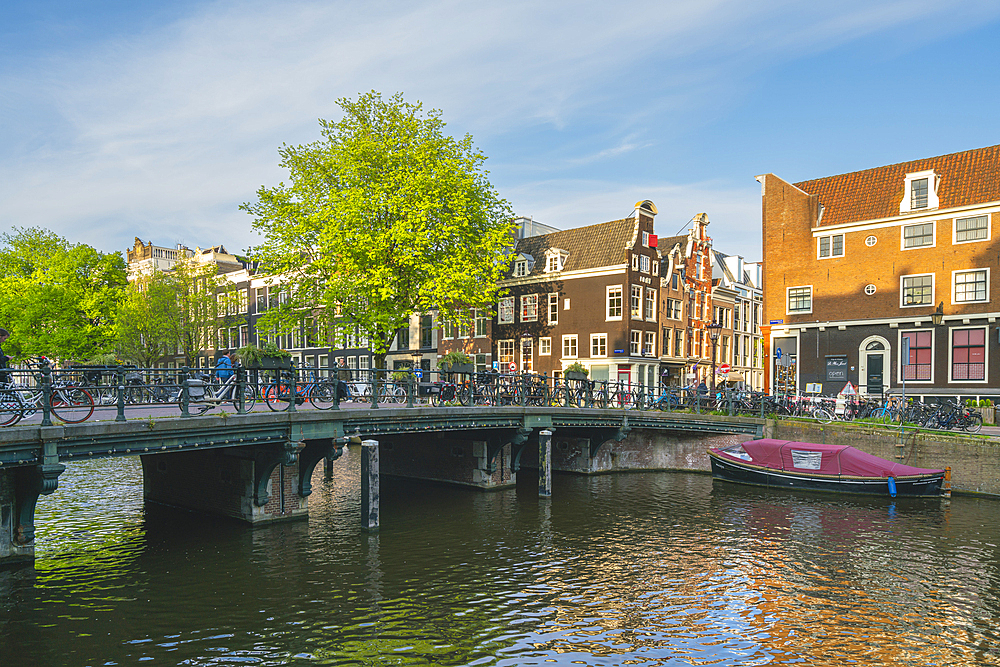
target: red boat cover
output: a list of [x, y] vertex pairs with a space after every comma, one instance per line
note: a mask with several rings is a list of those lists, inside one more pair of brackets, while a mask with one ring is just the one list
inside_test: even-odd
[[[834, 445], [767, 439], [742, 442], [743, 448], [754, 464], [777, 470], [798, 471], [814, 474], [854, 476], [859, 477], [900, 477], [943, 473], [943, 470], [922, 469], [886, 460], [845, 445]], [[727, 454], [726, 449], [716, 451], [737, 461], [744, 460]]]

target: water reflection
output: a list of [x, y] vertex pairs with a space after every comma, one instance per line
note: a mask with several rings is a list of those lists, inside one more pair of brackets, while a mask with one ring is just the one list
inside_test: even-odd
[[526, 470], [516, 490], [488, 493], [404, 481], [382, 480], [382, 532], [371, 536], [360, 531], [360, 460], [353, 448], [337, 463], [332, 480], [315, 475], [310, 520], [250, 530], [236, 523], [141, 504], [141, 471], [135, 459], [71, 464], [57, 491], [39, 505], [39, 558], [35, 572], [0, 574], [0, 664], [106, 664], [152, 659], [171, 664], [437, 664], [738, 665], [793, 662], [811, 664], [998, 664], [997, 503], [985, 500], [853, 499], [774, 492], [724, 485], [700, 475], [655, 473], [591, 477], [555, 476], [552, 499], [538, 499], [536, 479]]

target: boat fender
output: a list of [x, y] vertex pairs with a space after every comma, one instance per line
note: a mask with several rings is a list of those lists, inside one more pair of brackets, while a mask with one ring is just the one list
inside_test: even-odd
[[897, 490], [896, 485], [894, 478], [890, 476], [888, 479], [888, 488], [890, 497], [895, 498], [897, 494]]

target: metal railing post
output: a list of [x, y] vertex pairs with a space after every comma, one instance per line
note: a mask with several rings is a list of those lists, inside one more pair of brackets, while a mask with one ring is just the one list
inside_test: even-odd
[[725, 394], [727, 399], [728, 409], [728, 414], [730, 417], [734, 415], [733, 406], [732, 393], [732, 389], [729, 387], [725, 387]]
[[372, 369], [370, 378], [371, 396], [372, 400], [371, 409], [378, 409], [378, 375], [377, 370]]
[[527, 383], [525, 375], [523, 371], [520, 374], [520, 383], [521, 387], [520, 398], [520, 406], [523, 407], [526, 405], [526, 401]]
[[[298, 398], [297, 373], [297, 367], [293, 364], [290, 370], [289, 395], [289, 401], [288, 412], [296, 412], [296, 403]], [[280, 392], [280, 370], [279, 372], [279, 394]]]
[[41, 426], [51, 426], [51, 395], [52, 391], [51, 368], [49, 367], [48, 360], [43, 358], [41, 362], [42, 417]]
[[412, 372], [407, 374], [407, 381], [406, 385], [407, 391], [407, 407], [410, 408], [414, 407], [414, 394], [416, 389], [415, 382], [415, 377]]
[[125, 372], [124, 367], [119, 364], [117, 368], [117, 399], [116, 403], [117, 407], [117, 414], [115, 420], [117, 422], [122, 422], [126, 421], [125, 414]]
[[332, 380], [333, 382], [333, 400], [331, 409], [338, 410], [340, 409], [339, 388], [341, 384], [340, 378], [335, 376]]
[[246, 380], [244, 371], [242, 365], [237, 364], [235, 371], [235, 390], [237, 394], [236, 398], [237, 414], [246, 414], [245, 403], [245, 393]]
[[[188, 382], [189, 368], [185, 366], [181, 369], [180, 394], [181, 417], [190, 417], [189, 406], [189, 402], [190, 398], [189, 393], [189, 386]], [[119, 395], [123, 394], [123, 386], [122, 391]]]

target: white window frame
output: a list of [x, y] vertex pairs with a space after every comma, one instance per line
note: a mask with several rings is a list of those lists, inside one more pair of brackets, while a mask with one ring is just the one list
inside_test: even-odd
[[642, 234], [642, 246], [647, 248], [650, 247], [649, 244], [649, 232], [643, 231]]
[[650, 257], [646, 255], [640, 255], [640, 272], [647, 273], [651, 273], [651, 265], [652, 263]]
[[[927, 222], [922, 222], [904, 225], [900, 226], [900, 251], [907, 251], [918, 250], [936, 247], [937, 221], [925, 221]], [[927, 225], [928, 224], [932, 225], [931, 242], [929, 245], [914, 246], [908, 247], [905, 246], [905, 230], [908, 228]]]
[[[512, 338], [508, 340], [501, 340], [497, 341], [497, 357], [499, 363], [506, 364], [515, 360], [515, 342]], [[504, 347], [509, 346], [509, 355], [504, 355]], [[506, 372], [506, 368], [501, 368], [502, 371]], [[509, 359], [505, 360], [505, 356], [509, 356]]]
[[549, 325], [553, 325], [558, 324], [559, 300], [559, 293], [549, 293], [547, 300], [547, 321]]
[[515, 306], [515, 298], [511, 296], [500, 298], [498, 305], [498, 311], [497, 318], [498, 324], [511, 324], [515, 322], [516, 315]]
[[562, 335], [562, 358], [574, 359], [578, 358], [578, 335], [575, 334]]
[[539, 337], [539, 356], [551, 356], [551, 337]]
[[[940, 183], [940, 178], [932, 169], [919, 172], [909, 173], [905, 175], [903, 198], [900, 203], [900, 213], [906, 213], [923, 211], [936, 209], [939, 207], [938, 190]], [[928, 178], [928, 199], [927, 206], [915, 209], [911, 207], [912, 183], [923, 178]]]
[[[953, 233], [952, 241], [953, 245], [972, 243], [990, 242], [992, 235], [992, 214], [986, 213], [984, 214], [963, 216], [961, 217], [956, 217], [953, 221], [952, 229]], [[987, 221], [986, 228], [986, 238], [980, 239], [972, 239], [961, 241], [957, 240], [957, 236], [959, 232], [958, 227], [959, 220], [965, 220], [981, 217], [985, 217]]]
[[[988, 384], [989, 372], [990, 325], [979, 325], [977, 326], [964, 326], [952, 327], [948, 329], [948, 357], [947, 361], [948, 371], [948, 380], [949, 384]], [[984, 378], [980, 380], [964, 379], [955, 380], [953, 377], [954, 357], [954, 332], [961, 330], [973, 330], [975, 329], [985, 330], [984, 345]]]
[[514, 264], [514, 268], [513, 277], [523, 277], [528, 275], [527, 266], [527, 260], [516, 260]]
[[[846, 235], [842, 233], [840, 234], [825, 235], [817, 237], [817, 248], [816, 246], [817, 259], [823, 260], [827, 259], [840, 258], [846, 256]], [[830, 254], [826, 256], [822, 256], [820, 251], [822, 239], [828, 239]], [[841, 254], [833, 254], [833, 239], [836, 237], [841, 237]]]
[[649, 317], [646, 317], [646, 321], [653, 322], [657, 322], [657, 291], [652, 288], [646, 288], [644, 302], [644, 316], [647, 306], [650, 313]]
[[659, 276], [659, 272], [660, 264], [659, 260], [654, 258], [652, 265], [652, 276]]
[[[952, 305], [976, 303], [988, 303], [990, 300], [990, 270], [988, 266], [984, 268], [978, 268], [952, 271], [951, 290], [951, 301]], [[965, 300], [961, 301], [957, 300], [957, 278], [959, 274], [979, 273], [977, 272], [985, 272], [985, 298], [980, 300]]]
[[[786, 288], [786, 296], [785, 300], [786, 310], [786, 314], [790, 315], [807, 314], [811, 314], [813, 309], [813, 300], [814, 294], [812, 285], [801, 285], [797, 286], [791, 286]], [[789, 310], [790, 303], [789, 300], [790, 295], [790, 291], [796, 289], [809, 289], [809, 310]]]
[[630, 285], [630, 318], [633, 320], [643, 320], [644, 292], [642, 285]]
[[[622, 321], [624, 309], [624, 290], [622, 285], [608, 285], [606, 288], [606, 304], [605, 309], [606, 321]], [[617, 292], [618, 308], [618, 315], [611, 315], [611, 308], [612, 292]]]
[[[525, 294], [520, 296], [520, 306], [519, 310], [521, 318], [520, 322], [536, 322], [538, 319], [538, 294]], [[534, 303], [532, 312], [528, 312], [530, 303]]]
[[[682, 319], [682, 300], [670, 298], [668, 297], [666, 301], [666, 318], [670, 320], [678, 321]], [[676, 304], [676, 318], [674, 315], [674, 309], [671, 308], [671, 303]]]
[[643, 346], [642, 350], [643, 356], [656, 356], [656, 331], [645, 331], [643, 339]]
[[630, 356], [641, 356], [642, 342], [642, 332], [639, 330], [630, 330], [630, 346], [629, 348]]
[[557, 249], [551, 249], [546, 252], [545, 256], [546, 260], [545, 265], [545, 273], [550, 273], [559, 272], [563, 270], [568, 253]]
[[476, 338], [488, 337], [488, 323], [490, 318], [487, 312], [483, 309], [474, 309], [474, 325], [475, 327], [474, 334]]
[[633, 251], [632, 258], [632, 271], [639, 271], [639, 254]]
[[[607, 358], [607, 333], [590, 334], [590, 343], [591, 357], [596, 358]], [[603, 353], [595, 352], [595, 343], [599, 343], [603, 344]]]
[[[899, 279], [899, 302], [900, 308], [925, 308], [934, 306], [936, 298], [936, 273], [922, 273], [920, 274], [911, 274], [901, 275]], [[924, 277], [931, 276], [931, 297], [929, 303], [912, 304], [908, 305], [904, 304], [904, 282], [906, 278]]]

